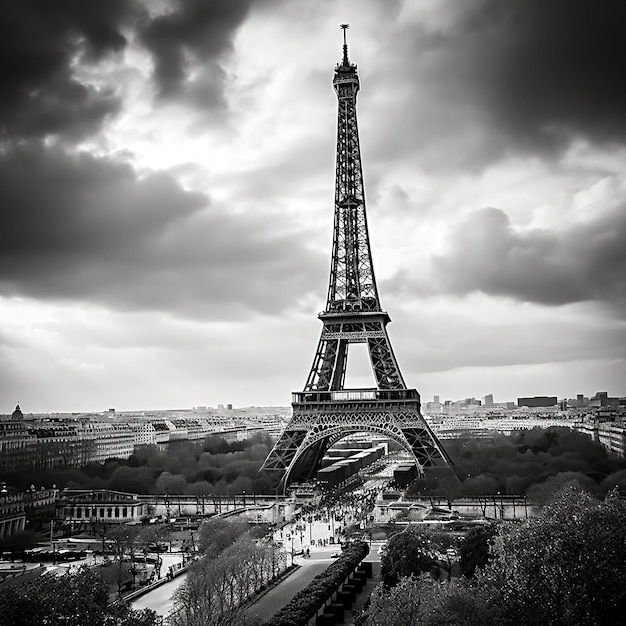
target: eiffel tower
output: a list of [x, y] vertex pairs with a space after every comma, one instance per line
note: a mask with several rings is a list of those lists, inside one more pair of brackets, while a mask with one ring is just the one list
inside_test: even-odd
[[[285, 491], [290, 481], [311, 479], [320, 467], [322, 458], [329, 447], [352, 432], [368, 432], [384, 435], [400, 444], [412, 457], [422, 477], [425, 467], [436, 465], [452, 466], [450, 459], [420, 413], [420, 396], [417, 390], [407, 388], [394, 355], [386, 328], [391, 318], [381, 307], [373, 268], [368, 231], [356, 110], [356, 99], [360, 86], [356, 65], [349, 62], [346, 35], [347, 24], [343, 24], [343, 58], [334, 71], [333, 86], [338, 99], [337, 144], [333, 241], [330, 275], [326, 309], [318, 316], [324, 325], [304, 391], [292, 393], [292, 417], [260, 469], [273, 477], [279, 491]], [[349, 345], [366, 342], [377, 387], [373, 389], [346, 389], [344, 385]]]

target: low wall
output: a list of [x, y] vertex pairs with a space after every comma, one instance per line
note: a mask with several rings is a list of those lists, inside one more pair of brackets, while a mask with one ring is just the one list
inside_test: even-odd
[[210, 497], [200, 498], [193, 496], [179, 495], [163, 496], [148, 496], [140, 495], [139, 498], [144, 504], [149, 517], [161, 516], [171, 518], [192, 516], [221, 515], [234, 514], [238, 511], [244, 513], [252, 521], [272, 523], [276, 524], [292, 518], [299, 503], [292, 499], [261, 496]]
[[478, 496], [470, 498], [460, 498], [452, 500], [442, 497], [413, 498], [394, 501], [377, 500], [373, 516], [377, 523], [392, 521], [404, 510], [408, 520], [449, 521], [455, 518], [455, 514], [462, 517], [511, 520], [532, 518], [537, 516], [539, 511], [537, 505], [531, 503], [523, 496]]

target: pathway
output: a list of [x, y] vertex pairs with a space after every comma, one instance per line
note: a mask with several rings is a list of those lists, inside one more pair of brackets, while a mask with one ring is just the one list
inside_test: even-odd
[[320, 553], [313, 555], [308, 559], [296, 559], [297, 563], [301, 566], [249, 607], [246, 614], [251, 618], [258, 617], [264, 621], [269, 619], [292, 599], [294, 595], [309, 584], [313, 578], [325, 570], [335, 559], [330, 558], [330, 548], [326, 554]]

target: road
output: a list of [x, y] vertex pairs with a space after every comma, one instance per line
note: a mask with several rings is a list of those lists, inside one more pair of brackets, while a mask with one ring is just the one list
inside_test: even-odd
[[[155, 611], [161, 616], [165, 616], [170, 613], [173, 608], [173, 595], [177, 588], [183, 583], [188, 574], [184, 573], [179, 576], [132, 601], [131, 606], [136, 609], [140, 610], [144, 608], [149, 608]], [[163, 560], [162, 574], [165, 574], [170, 566], [175, 565], [180, 562], [182, 558], [180, 553], [166, 553], [160, 555]]]
[[153, 610], [158, 614], [162, 616], [166, 616], [173, 610], [173, 597], [174, 593], [187, 577], [187, 573], [184, 573], [179, 576], [144, 595], [139, 597], [131, 602], [131, 606], [135, 609], [140, 610], [144, 608], [149, 608]]

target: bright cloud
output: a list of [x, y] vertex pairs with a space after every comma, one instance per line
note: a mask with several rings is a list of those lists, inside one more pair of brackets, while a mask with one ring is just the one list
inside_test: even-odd
[[316, 315], [324, 306], [331, 243], [336, 102], [331, 73], [341, 54], [340, 22], [349, 22], [350, 59], [358, 64], [362, 86], [358, 107], [371, 243], [382, 302], [395, 321], [388, 329], [407, 382], [429, 395], [453, 398], [492, 393], [502, 401], [534, 393], [567, 396], [604, 390], [622, 396], [626, 357], [625, 209], [626, 89], [619, 77], [624, 25], [622, 6], [611, 2], [599, 13], [582, 0], [555, 1], [431, 0], [422, 2], [235, 0], [111, 0], [98, 7], [24, 0], [0, 7], [0, 53], [11, 61], [0, 70], [0, 396], [7, 412], [19, 400], [26, 411], [183, 407], [198, 404], [287, 404], [306, 379], [320, 329]]

